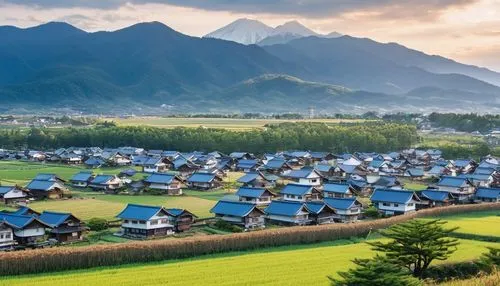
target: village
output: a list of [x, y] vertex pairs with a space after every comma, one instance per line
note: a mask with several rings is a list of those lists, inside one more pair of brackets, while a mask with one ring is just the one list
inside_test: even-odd
[[[274, 227], [339, 223], [353, 223], [357, 221], [410, 213], [422, 209], [455, 204], [467, 204], [500, 201], [500, 166], [497, 158], [488, 156], [477, 162], [471, 159], [444, 160], [440, 150], [421, 150], [411, 149], [385, 154], [369, 153], [335, 154], [324, 152], [294, 151], [257, 155], [245, 152], [236, 152], [226, 155], [216, 151], [208, 153], [200, 152], [185, 153], [129, 147], [111, 149], [70, 147], [49, 152], [35, 151], [0, 151], [0, 160], [54, 163], [65, 165], [83, 165], [88, 168], [75, 174], [68, 181], [55, 174], [40, 173], [25, 186], [0, 185], [0, 198], [10, 208], [1, 212], [0, 247], [4, 250], [44, 247], [81, 241], [89, 229], [69, 208], [66, 212], [43, 211], [38, 212], [30, 208], [30, 203], [45, 200], [62, 200], [72, 190], [89, 190], [112, 194], [123, 192], [139, 196], [144, 193], [168, 196], [183, 196], [183, 188], [200, 192], [211, 192], [220, 188], [224, 178], [233, 173], [242, 174], [235, 183], [235, 193], [218, 200], [211, 209], [212, 221], [235, 226], [245, 231]], [[164, 237], [189, 230], [199, 217], [187, 209], [129, 203], [116, 217], [120, 224], [120, 230], [114, 235], [131, 239], [147, 239]], [[94, 174], [93, 169], [119, 166], [127, 167], [118, 174]], [[412, 190], [411, 181], [428, 187], [423, 190]], [[144, 174], [143, 179], [134, 179], [139, 172]]]

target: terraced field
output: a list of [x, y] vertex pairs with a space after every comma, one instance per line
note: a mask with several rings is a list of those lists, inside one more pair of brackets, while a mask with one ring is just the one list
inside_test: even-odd
[[[283, 247], [258, 251], [210, 256], [201, 258], [150, 264], [135, 265], [51, 274], [47, 274], [6, 278], [0, 281], [0, 285], [29, 285], [46, 286], [59, 284], [68, 285], [99, 285], [105, 281], [105, 285], [302, 285], [328, 285], [327, 275], [334, 275], [339, 271], [346, 270], [352, 266], [351, 259], [356, 258], [367, 258], [374, 255], [369, 246], [363, 243], [344, 245], [340, 245], [336, 242], [305, 246], [291, 247]], [[495, 244], [468, 240], [461, 240], [461, 244], [449, 261], [462, 261], [476, 258], [490, 246]]]

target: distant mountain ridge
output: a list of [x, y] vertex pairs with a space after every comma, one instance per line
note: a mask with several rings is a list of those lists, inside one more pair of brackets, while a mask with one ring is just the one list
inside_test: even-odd
[[341, 34], [334, 32], [327, 35], [321, 35], [308, 28], [297, 21], [290, 21], [278, 26], [274, 28], [256, 20], [246, 19], [239, 19], [215, 31], [204, 36], [207, 38], [214, 38], [231, 41], [247, 45], [252, 44], [264, 45], [283, 44], [291, 40], [311, 36], [326, 37], [331, 38], [341, 36]]
[[[170, 112], [214, 112], [221, 111], [270, 112], [305, 111], [310, 104], [323, 112], [353, 112], [371, 110], [448, 110], [489, 111], [500, 110], [500, 87], [474, 78], [486, 77], [492, 81], [500, 80], [500, 74], [485, 69], [460, 64], [444, 58], [431, 56], [393, 44], [382, 44], [370, 40], [350, 37], [326, 38], [311, 36], [294, 39], [286, 43], [263, 46], [242, 44], [211, 38], [200, 38], [184, 35], [158, 22], [137, 24], [117, 31], [88, 33], [64, 23], [51, 23], [31, 28], [0, 27], [0, 110], [35, 110], [68, 108], [90, 112], [123, 112], [123, 110], [164, 112], [164, 105]], [[450, 71], [445, 73], [431, 72], [432, 69]]]

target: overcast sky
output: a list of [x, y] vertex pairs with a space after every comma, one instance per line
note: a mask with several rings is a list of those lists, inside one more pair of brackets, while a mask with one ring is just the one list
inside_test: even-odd
[[28, 27], [51, 21], [65, 21], [87, 31], [114, 30], [139, 22], [152, 21], [160, 21], [177, 30], [188, 35], [201, 36], [242, 17], [260, 20], [268, 25], [275, 26], [290, 20], [297, 20], [317, 32], [326, 33], [334, 31], [359, 37], [368, 37], [381, 42], [396, 42], [432, 54], [438, 54], [464, 62], [483, 66], [500, 71], [500, 0], [277, 0], [111, 0], [0, 0], [0, 25], [13, 25], [21, 27]]

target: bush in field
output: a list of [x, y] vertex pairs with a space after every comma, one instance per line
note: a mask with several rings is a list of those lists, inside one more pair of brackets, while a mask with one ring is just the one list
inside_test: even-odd
[[373, 206], [364, 211], [364, 215], [367, 217], [372, 218], [377, 218], [381, 217], [381, 215], [379, 211]]
[[242, 232], [243, 230], [242, 228], [220, 219], [218, 220], [217, 220], [214, 226], [219, 229], [221, 230], [235, 233]]
[[410, 272], [399, 266], [394, 264], [383, 257], [378, 255], [372, 259], [358, 259], [352, 260], [356, 267], [345, 272], [340, 272], [338, 273], [341, 279], [337, 279], [330, 277], [331, 285], [336, 286], [413, 286], [422, 285], [422, 283], [417, 279], [411, 276]]
[[457, 239], [448, 236], [458, 228], [444, 228], [443, 226], [446, 222], [439, 220], [433, 220], [429, 221], [421, 220], [412, 220], [391, 227], [385, 230], [379, 232], [382, 236], [391, 240], [387, 242], [382, 241], [366, 242], [371, 245], [373, 250], [381, 252], [385, 254], [387, 258], [395, 264], [406, 268], [413, 273], [414, 276], [421, 278], [430, 265], [435, 260], [446, 260], [452, 253], [456, 251], [456, 247], [459, 243]]
[[108, 221], [104, 219], [100, 218], [93, 218], [88, 221], [87, 226], [93, 231], [100, 231], [104, 230], [108, 228]]
[[491, 272], [495, 269], [499, 269], [500, 267], [500, 247], [497, 248], [493, 247], [488, 247], [489, 251], [487, 253], [483, 254], [481, 258], [478, 263], [481, 268], [485, 271], [487, 272]]

